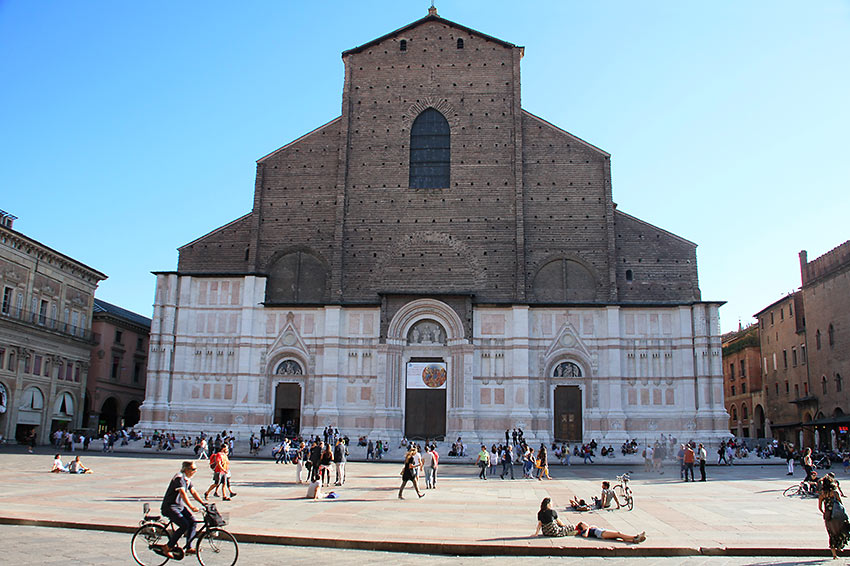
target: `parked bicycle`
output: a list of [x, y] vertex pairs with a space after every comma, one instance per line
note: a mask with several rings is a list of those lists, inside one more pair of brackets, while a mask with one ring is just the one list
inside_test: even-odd
[[819, 491], [819, 481], [810, 481], [804, 480], [793, 485], [783, 491], [783, 495], [788, 497], [797, 496], [804, 498], [811, 498], [818, 497]]
[[632, 491], [629, 485], [630, 478], [628, 473], [624, 473], [623, 475], [616, 476], [617, 482], [619, 482], [612, 487], [615, 493], [622, 506], [626, 507], [630, 510], [632, 510], [634, 506], [634, 500]]
[[[203, 505], [203, 521], [196, 521], [201, 524], [194, 540], [194, 547], [198, 560], [202, 566], [234, 566], [238, 558], [238, 546], [235, 537], [223, 528], [227, 521], [217, 510], [214, 504]], [[176, 528], [172, 521], [165, 523], [159, 515], [149, 515], [150, 505], [146, 502], [143, 507], [144, 515], [139, 527], [133, 535], [131, 543], [132, 556], [140, 566], [162, 566], [171, 559], [164, 554], [163, 548]], [[171, 550], [173, 560], [183, 560], [184, 550], [178, 546]]]

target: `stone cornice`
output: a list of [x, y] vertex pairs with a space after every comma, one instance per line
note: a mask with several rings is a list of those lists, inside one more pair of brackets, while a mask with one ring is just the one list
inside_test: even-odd
[[4, 226], [0, 226], [0, 242], [4, 245], [28, 254], [32, 255], [41, 260], [49, 260], [51, 264], [64, 271], [69, 272], [86, 281], [96, 285], [100, 281], [106, 279], [106, 275], [84, 264], [14, 230]]

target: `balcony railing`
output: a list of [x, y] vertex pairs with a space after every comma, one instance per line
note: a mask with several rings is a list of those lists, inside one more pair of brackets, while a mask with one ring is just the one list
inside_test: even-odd
[[92, 332], [78, 325], [74, 325], [57, 320], [40, 313], [14, 308], [10, 308], [0, 311], [0, 319], [14, 320], [29, 325], [41, 328], [67, 336], [78, 338], [87, 341], [92, 341], [93, 337]]

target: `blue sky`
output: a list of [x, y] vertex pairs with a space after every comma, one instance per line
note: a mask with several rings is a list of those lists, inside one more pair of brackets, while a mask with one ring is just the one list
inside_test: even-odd
[[[340, 114], [343, 68], [340, 53], [425, 16], [428, 1], [286, 2], [147, 1], [143, 2], [0, 0], [0, 208], [20, 217], [14, 228], [109, 275], [97, 297], [150, 317], [154, 292], [152, 271], [176, 269], [177, 248], [251, 210], [256, 160]], [[612, 154], [613, 195], [619, 209], [697, 243], [702, 298], [729, 301], [720, 311], [725, 332], [800, 285], [798, 251], [817, 257], [848, 239], [850, 93], [850, 0], [689, 2], [456, 0], [436, 2], [440, 16], [527, 48], [522, 66], [524, 108]]]

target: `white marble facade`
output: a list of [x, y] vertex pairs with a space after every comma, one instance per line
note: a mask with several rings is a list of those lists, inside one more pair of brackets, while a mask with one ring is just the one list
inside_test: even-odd
[[274, 418], [275, 388], [280, 383], [299, 384], [301, 433], [313, 434], [333, 424], [353, 438], [362, 434], [395, 440], [404, 434], [405, 389], [404, 366], [412, 358], [442, 359], [448, 367], [445, 438], [490, 441], [503, 437], [506, 427], [522, 426], [528, 438], [549, 442], [554, 436], [553, 392], [558, 385], [577, 385], [581, 393], [581, 438], [615, 444], [631, 438], [657, 438], [662, 433], [711, 443], [723, 437], [727, 418], [723, 403], [718, 303], [700, 302], [685, 306], [610, 306], [571, 308], [537, 308], [524, 305], [474, 308], [472, 342], [465, 338], [462, 321], [452, 308], [436, 298], [415, 299], [398, 311], [388, 323], [385, 341], [380, 339], [380, 307], [264, 308], [265, 278], [254, 276], [219, 278], [160, 273], [157, 280], [147, 390], [140, 427], [190, 433], [228, 429], [246, 436]]

